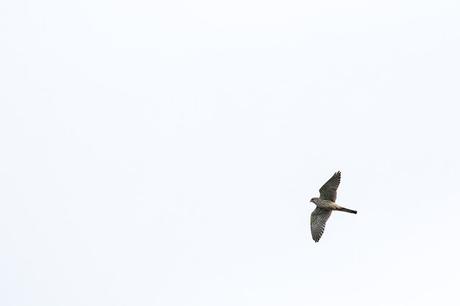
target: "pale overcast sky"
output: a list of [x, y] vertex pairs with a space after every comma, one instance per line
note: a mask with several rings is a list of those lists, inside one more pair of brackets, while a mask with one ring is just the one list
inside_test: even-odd
[[[460, 1], [305, 1], [216, 1], [2, 0], [0, 9], [0, 306], [199, 306], [460, 305], [460, 207], [460, 141]], [[307, 200], [318, 195], [318, 188], [337, 170], [343, 171], [337, 202], [358, 211], [357, 215], [334, 213], [319, 244], [310, 239], [309, 220], [314, 205]]]

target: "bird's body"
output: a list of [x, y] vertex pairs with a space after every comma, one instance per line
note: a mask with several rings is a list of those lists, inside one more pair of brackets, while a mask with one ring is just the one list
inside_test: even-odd
[[313, 197], [312, 202], [316, 204], [316, 206], [322, 208], [326, 209], [333, 210], [337, 209], [339, 207], [335, 202], [327, 200], [323, 200], [319, 198], [314, 198]]
[[323, 209], [332, 210], [336, 210], [348, 212], [357, 214], [357, 211], [345, 208], [332, 201], [327, 200], [323, 200], [319, 198], [314, 198], [313, 197], [312, 202], [316, 204], [316, 206]]
[[311, 229], [312, 237], [315, 242], [318, 242], [322, 235], [324, 231], [326, 223], [332, 213], [333, 210], [336, 210], [356, 214], [357, 212], [356, 210], [352, 210], [341, 206], [335, 203], [337, 193], [337, 189], [340, 183], [341, 175], [340, 171], [334, 174], [320, 189], [320, 197], [318, 198], [316, 197], [309, 200], [316, 205], [316, 209], [312, 212], [311, 217]]

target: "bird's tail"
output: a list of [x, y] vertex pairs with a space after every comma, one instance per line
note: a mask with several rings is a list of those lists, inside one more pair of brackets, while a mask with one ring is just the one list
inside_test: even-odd
[[357, 211], [355, 210], [350, 209], [342, 207], [338, 208], [337, 209], [337, 210], [350, 213], [357, 214]]

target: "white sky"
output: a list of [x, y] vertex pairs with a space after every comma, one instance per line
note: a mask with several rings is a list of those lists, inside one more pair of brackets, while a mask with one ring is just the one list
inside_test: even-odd
[[[110, 1], [106, 0], [40, 1], [3, 0], [0, 6], [0, 306], [140, 305], [179, 306], [364, 305], [459, 305], [460, 259], [459, 187], [460, 5], [458, 1], [202, 1]], [[315, 206], [306, 200], [318, 195], [318, 188], [337, 170], [344, 172], [337, 202], [358, 211], [357, 215], [334, 213], [320, 242], [315, 245], [309, 233], [309, 215]]]

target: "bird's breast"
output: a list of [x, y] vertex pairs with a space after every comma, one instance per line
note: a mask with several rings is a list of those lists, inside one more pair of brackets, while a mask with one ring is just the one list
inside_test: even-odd
[[320, 200], [319, 202], [318, 200], [317, 206], [321, 208], [330, 209], [334, 209], [338, 206], [333, 202], [328, 200]]

